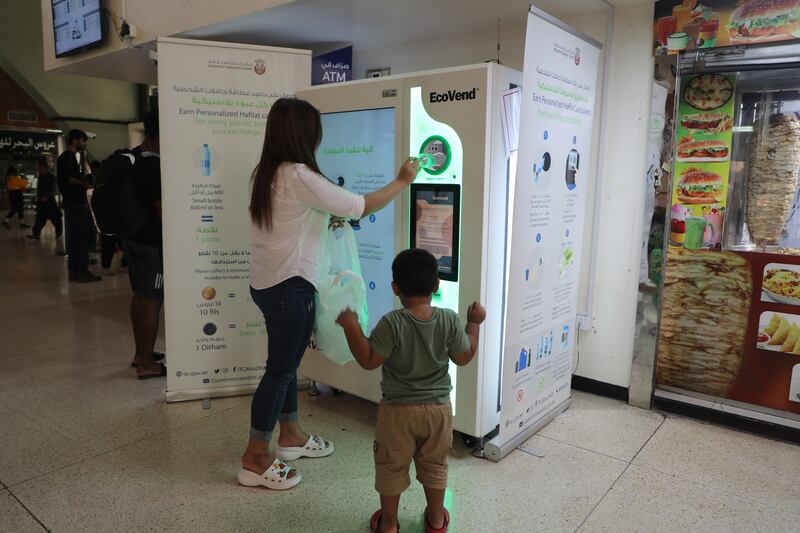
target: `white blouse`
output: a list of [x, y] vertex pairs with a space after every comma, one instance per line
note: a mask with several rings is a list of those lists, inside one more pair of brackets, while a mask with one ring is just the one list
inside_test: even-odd
[[256, 289], [269, 288], [295, 276], [301, 277], [317, 287], [320, 279], [324, 247], [328, 233], [328, 226], [330, 215], [353, 219], [362, 218], [365, 206], [364, 197], [350, 192], [332, 183], [303, 164], [283, 162], [278, 169], [272, 187], [272, 227], [269, 231], [252, 223], [251, 230], [251, 286]]

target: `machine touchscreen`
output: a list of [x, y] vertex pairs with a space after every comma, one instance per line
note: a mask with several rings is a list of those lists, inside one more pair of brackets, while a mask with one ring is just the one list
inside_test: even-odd
[[439, 276], [441, 280], [458, 281], [459, 218], [460, 206], [460, 186], [454, 185], [414, 184], [411, 188], [411, 230], [410, 247], [426, 249], [436, 257], [439, 267]]

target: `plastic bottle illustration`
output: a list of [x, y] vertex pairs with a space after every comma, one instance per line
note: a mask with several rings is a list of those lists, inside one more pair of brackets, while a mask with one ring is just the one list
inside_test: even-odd
[[203, 144], [202, 170], [203, 176], [210, 176], [211, 170], [211, 154], [209, 149], [208, 144]]

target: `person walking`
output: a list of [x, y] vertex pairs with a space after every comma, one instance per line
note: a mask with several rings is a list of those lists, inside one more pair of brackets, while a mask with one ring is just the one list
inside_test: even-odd
[[11, 205], [11, 209], [2, 224], [7, 228], [11, 228], [9, 222], [15, 215], [18, 217], [20, 229], [30, 227], [24, 223], [24, 203], [23, 192], [28, 186], [28, 180], [20, 175], [15, 166], [8, 166], [6, 174], [6, 183], [9, 194], [9, 200]]
[[65, 255], [63, 242], [63, 233], [62, 214], [56, 201], [56, 177], [50, 172], [47, 158], [41, 157], [37, 159], [37, 168], [38, 176], [36, 193], [37, 191], [36, 219], [31, 233], [28, 238], [34, 240], [40, 240], [41, 232], [49, 220], [55, 228], [57, 245], [56, 246], [56, 254], [61, 255]]
[[89, 271], [89, 246], [92, 228], [90, 222], [90, 215], [86, 195], [86, 191], [92, 188], [90, 181], [86, 179], [85, 166], [85, 151], [88, 141], [88, 136], [84, 131], [74, 129], [69, 131], [67, 148], [57, 159], [57, 171], [58, 183], [61, 193], [65, 219], [69, 277], [70, 281], [75, 281], [83, 283], [98, 281], [102, 278]]
[[[333, 443], [302, 431], [298, 422], [297, 385], [297, 370], [309, 341], [315, 318], [314, 298], [321, 274], [323, 254], [331, 215], [348, 219], [357, 219], [382, 209], [413, 182], [420, 168], [415, 159], [409, 158], [402, 166], [395, 180], [381, 189], [364, 196], [353, 194], [327, 179], [320, 171], [314, 155], [323, 137], [319, 111], [305, 100], [281, 98], [274, 103], [268, 116], [263, 147], [259, 162], [253, 172], [250, 207], [251, 227], [251, 296], [263, 314], [267, 333], [267, 359], [265, 372], [252, 400], [249, 439], [237, 477], [240, 484], [247, 486], [262, 486], [272, 489], [290, 489], [301, 481], [301, 474], [283, 462], [303, 457], [326, 457], [335, 451]], [[280, 423], [277, 453], [271, 453], [270, 445], [275, 427]]]

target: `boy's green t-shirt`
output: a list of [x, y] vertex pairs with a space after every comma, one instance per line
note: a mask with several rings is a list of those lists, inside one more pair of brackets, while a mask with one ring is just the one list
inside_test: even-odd
[[404, 308], [393, 311], [382, 317], [370, 335], [369, 342], [371, 349], [386, 360], [382, 367], [382, 388], [384, 401], [389, 403], [412, 404], [445, 404], [450, 402], [451, 383], [449, 373], [449, 357], [469, 351], [471, 345], [457, 314], [449, 309], [434, 308], [432, 317], [425, 321], [417, 319], [411, 312]]

